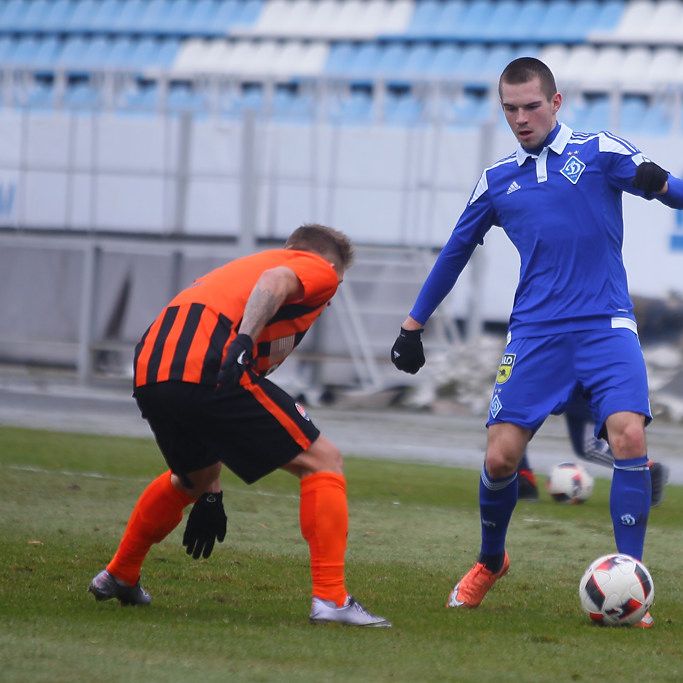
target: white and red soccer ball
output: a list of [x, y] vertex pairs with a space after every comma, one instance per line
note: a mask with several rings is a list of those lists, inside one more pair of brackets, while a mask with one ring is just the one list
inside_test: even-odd
[[593, 491], [594, 479], [582, 465], [574, 462], [563, 462], [553, 467], [547, 482], [548, 493], [556, 501], [571, 504], [583, 503], [589, 498]]
[[604, 625], [631, 625], [640, 621], [654, 602], [654, 585], [650, 573], [642, 563], [629, 555], [621, 554], [610, 554], [596, 559], [588, 568], [580, 581], [579, 594], [582, 608], [592, 620]]

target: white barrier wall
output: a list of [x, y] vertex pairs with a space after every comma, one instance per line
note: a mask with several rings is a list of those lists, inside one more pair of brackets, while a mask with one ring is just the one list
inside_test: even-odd
[[[440, 246], [446, 241], [483, 167], [514, 150], [514, 140], [507, 130], [496, 127], [492, 140], [484, 141], [478, 128], [414, 127], [256, 122], [252, 137], [247, 136], [242, 121], [107, 113], [97, 115], [2, 110], [0, 116], [0, 225], [67, 230], [106, 231], [135, 234], [239, 237], [246, 216], [253, 215], [253, 231], [259, 237], [283, 238], [300, 223], [314, 221], [337, 226], [359, 243], [370, 245]], [[673, 235], [683, 240], [682, 216], [655, 201], [649, 203], [626, 196], [625, 201], [626, 238], [624, 250], [632, 293], [656, 296], [683, 290], [683, 251], [672, 248]], [[504, 321], [508, 317], [517, 278], [518, 256], [500, 229], [492, 228], [477, 256], [484, 270], [476, 301], [483, 319]], [[650, 157], [675, 173], [683, 176], [683, 137], [631, 139]], [[469, 268], [458, 283], [453, 298], [454, 313], [463, 317], [470, 302]], [[252, 202], [253, 212], [245, 211], [245, 202]], [[253, 171], [244, 168], [250, 159]]]

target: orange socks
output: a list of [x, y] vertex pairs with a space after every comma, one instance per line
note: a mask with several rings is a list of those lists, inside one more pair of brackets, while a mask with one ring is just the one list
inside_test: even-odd
[[171, 482], [171, 471], [166, 471], [148, 485], [139, 498], [132, 512], [118, 549], [107, 569], [115, 577], [130, 584], [135, 584], [139, 579], [142, 564], [151, 546], [161, 541], [182, 521], [183, 509], [195, 499], [176, 489]]
[[346, 492], [346, 484], [344, 476], [330, 472], [319, 472], [301, 479], [300, 512], [300, 525], [302, 535], [309, 545], [310, 552], [313, 595], [326, 600], [333, 600], [339, 607], [343, 604], [347, 595], [344, 579], [344, 565], [348, 528], [348, 512]]

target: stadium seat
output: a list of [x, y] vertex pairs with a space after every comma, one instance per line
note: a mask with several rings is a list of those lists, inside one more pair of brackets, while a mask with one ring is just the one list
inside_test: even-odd
[[649, 65], [649, 70], [646, 76], [647, 82], [656, 87], [660, 86], [666, 83], [677, 83], [679, 84], [683, 82], [683, 53], [679, 50], [670, 46], [669, 48], [660, 48], [655, 51]]
[[527, 41], [531, 38], [534, 28], [540, 24], [547, 9], [547, 5], [539, 0], [526, 0], [522, 5], [521, 9], [516, 18], [509, 24], [507, 32], [507, 40], [511, 42], [520, 41]]
[[419, 123], [422, 116], [424, 107], [423, 103], [408, 91], [394, 91], [390, 90], [385, 95], [384, 101], [383, 118], [384, 123], [391, 125], [395, 125], [410, 126]]
[[655, 44], [660, 43], [668, 43], [672, 42], [683, 46], [683, 4], [678, 0], [661, 0], [655, 7], [650, 23], [643, 32], [642, 37], [648, 41]]
[[447, 0], [443, 4], [438, 18], [437, 23], [434, 27], [434, 37], [451, 38], [455, 36], [459, 26], [466, 11], [466, 4], [464, 0]]
[[373, 104], [372, 95], [369, 90], [361, 89], [354, 89], [347, 95], [342, 97], [332, 111], [330, 115], [330, 119], [333, 123], [344, 124], [366, 124], [371, 122], [373, 118]]
[[133, 66], [130, 59], [134, 48], [134, 43], [132, 39], [128, 37], [122, 36], [116, 38], [112, 43], [110, 51], [103, 56], [104, 65], [109, 68], [122, 69], [126, 69]]
[[233, 27], [238, 28], [251, 27], [257, 20], [261, 13], [263, 4], [262, 0], [245, 0], [238, 3], [238, 12], [233, 19]]
[[98, 4], [97, 10], [91, 18], [89, 26], [89, 31], [107, 33], [111, 31], [123, 9], [123, 4], [122, 0], [104, 0]]
[[17, 18], [15, 22], [15, 30], [30, 33], [38, 32], [42, 30], [43, 22], [43, 17], [48, 13], [50, 6], [47, 0], [30, 0], [24, 7], [23, 11]]
[[661, 102], [651, 102], [644, 115], [641, 122], [642, 131], [648, 135], [661, 136], [672, 134], [672, 118], [670, 113]]
[[98, 108], [101, 92], [99, 89], [92, 87], [88, 82], [79, 82], [68, 86], [64, 92], [63, 103], [64, 106], [74, 110], [93, 110]]
[[32, 66], [38, 72], [51, 72], [53, 68], [54, 62], [60, 48], [60, 44], [57, 38], [53, 36], [49, 36], [39, 40], [35, 50], [32, 56]]
[[529, 37], [532, 37], [544, 43], [551, 42], [561, 42], [565, 40], [567, 24], [574, 10], [574, 5], [567, 0], [556, 0], [553, 2], [549, 3], [547, 9], [538, 25], [530, 30]]
[[643, 120], [648, 109], [648, 103], [645, 97], [624, 97], [621, 101], [619, 122], [620, 120], [620, 130], [626, 133], [637, 132], [642, 131]]
[[354, 60], [356, 47], [351, 42], [341, 42], [332, 44], [327, 58], [324, 71], [331, 75], [341, 76], [346, 73], [349, 65]]
[[85, 58], [90, 42], [89, 40], [80, 36], [73, 36], [64, 40], [61, 50], [57, 56], [55, 62], [55, 66], [77, 73], [87, 73], [87, 67]]
[[382, 79], [389, 79], [396, 78], [403, 70], [408, 57], [408, 48], [403, 43], [393, 43], [384, 46], [374, 67], [374, 72], [376, 76]]
[[578, 0], [572, 7], [572, 11], [566, 21], [563, 31], [564, 39], [568, 42], [574, 42], [583, 41], [593, 27], [597, 24], [599, 16], [602, 10], [601, 5], [597, 0]]
[[443, 4], [435, 0], [424, 0], [415, 3], [412, 17], [404, 35], [408, 37], [431, 37], [436, 35], [439, 24], [439, 20], [442, 10]]
[[436, 48], [434, 57], [432, 61], [429, 65], [428, 75], [434, 77], [445, 78], [454, 74], [457, 70], [463, 52], [463, 48], [452, 44], [442, 44]]
[[[66, 32], [68, 28], [71, 16], [75, 8], [74, 3], [70, 0], [58, 0], [49, 4], [49, 8], [42, 18], [42, 30], [47, 32], [60, 33]], [[0, 18], [0, 25], [2, 25], [2, 21]]]
[[509, 26], [513, 23], [521, 10], [523, 4], [518, 0], [503, 0], [494, 5], [488, 19], [481, 28], [480, 35], [481, 39], [499, 41], [506, 41], [507, 39]]
[[487, 57], [487, 50], [483, 45], [479, 44], [465, 46], [456, 67], [452, 72], [452, 74], [465, 79], [466, 84], [470, 85], [483, 86], [488, 85], [489, 81], [489, 75], [485, 74], [482, 68], [486, 61]]
[[211, 33], [218, 8], [218, 3], [213, 0], [197, 0], [193, 5], [192, 11], [187, 21], [185, 28], [188, 35], [197, 36], [209, 35]]
[[[68, 22], [67, 31], [71, 33], [88, 33], [94, 31], [93, 22], [100, 8], [99, 4], [94, 0], [74, 0], [75, 5], [73, 11], [70, 16]], [[111, 32], [112, 28], [110, 25], [109, 29]]]
[[4, 6], [0, 8], [0, 29], [6, 33], [17, 33], [23, 31], [22, 24], [29, 7], [29, 0], [10, 0]]
[[639, 33], [638, 25], [643, 26], [649, 22], [649, 18], [652, 8], [649, 2], [640, 0], [634, 3], [626, 4], [620, 0], [609, 0], [603, 3], [592, 27], [588, 34], [588, 38], [599, 40], [625, 40]]
[[218, 0], [216, 10], [212, 17], [210, 22], [205, 29], [206, 34], [211, 36], [224, 37], [228, 35], [231, 27], [236, 21], [241, 11], [242, 0]]
[[488, 23], [493, 13], [494, 6], [490, 0], [472, 0], [466, 4], [465, 10], [452, 30], [451, 35], [458, 40], [475, 41], [480, 41], [484, 37]]
[[431, 66], [436, 54], [435, 48], [430, 45], [419, 43], [408, 48], [408, 52], [401, 73], [407, 77], [422, 77], [431, 70]]

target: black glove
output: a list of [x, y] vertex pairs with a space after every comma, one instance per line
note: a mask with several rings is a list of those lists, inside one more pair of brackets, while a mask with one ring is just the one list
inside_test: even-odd
[[225, 360], [220, 369], [217, 380], [217, 386], [237, 386], [245, 369], [252, 365], [253, 361], [252, 353], [254, 342], [247, 334], [238, 334], [229, 347], [227, 353]]
[[421, 367], [425, 364], [425, 359], [421, 336], [423, 329], [413, 330], [405, 330], [402, 326], [400, 332], [391, 350], [391, 359], [393, 363], [398, 369], [411, 374], [416, 374]]
[[186, 549], [186, 553], [197, 560], [202, 554], [204, 558], [209, 558], [216, 540], [221, 543], [225, 539], [227, 527], [227, 517], [224, 509], [222, 492], [216, 493], [205, 493], [195, 502], [189, 514], [182, 542]]
[[663, 188], [668, 179], [668, 172], [653, 162], [647, 161], [638, 165], [632, 185], [636, 188], [646, 193], [659, 193]]

